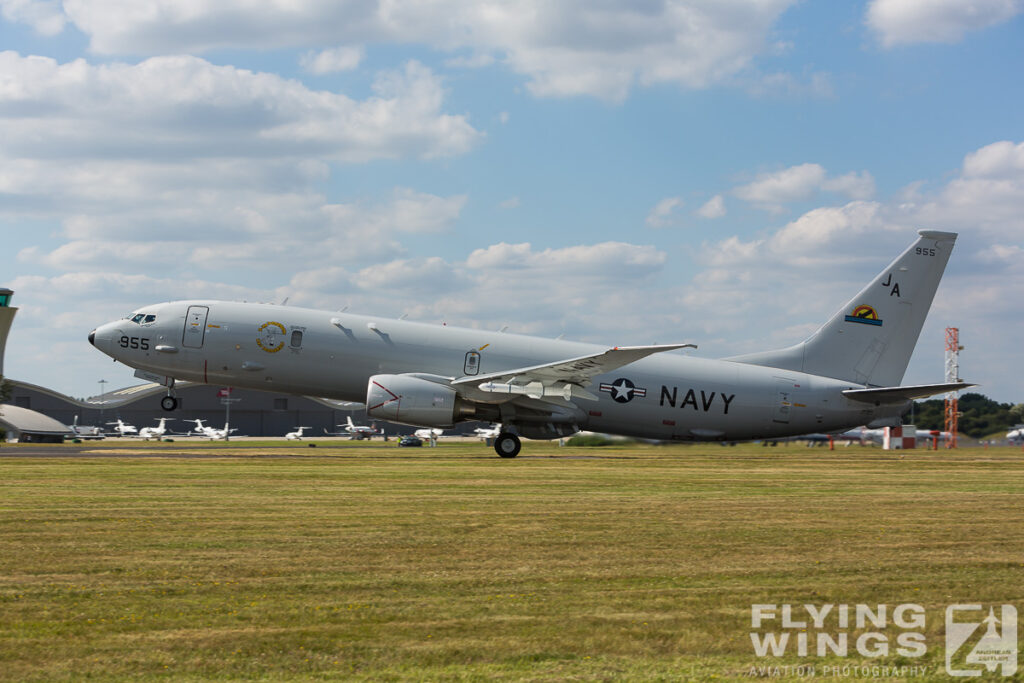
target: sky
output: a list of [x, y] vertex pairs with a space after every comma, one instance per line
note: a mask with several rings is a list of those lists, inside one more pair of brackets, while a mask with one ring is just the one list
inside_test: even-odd
[[841, 4], [822, 0], [522, 0], [333, 1], [169, 0], [0, 0], [0, 286], [12, 287], [19, 310], [6, 351], [6, 375], [81, 397], [136, 383], [131, 371], [90, 348], [85, 336], [96, 326], [149, 303], [192, 298], [265, 301], [410, 319], [620, 345], [690, 342], [710, 359], [786, 346], [807, 337], [926, 228], [961, 233], [904, 382], [944, 381], [944, 327], [960, 328], [960, 376], [999, 402], [1024, 402], [1021, 349], [1024, 336], [1024, 0], [874, 0]]

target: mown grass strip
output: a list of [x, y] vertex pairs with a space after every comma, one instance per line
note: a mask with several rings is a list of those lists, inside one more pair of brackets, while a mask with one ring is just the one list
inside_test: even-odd
[[[692, 679], [744, 677], [754, 664], [801, 663], [794, 656], [768, 662], [754, 658], [749, 636], [751, 603], [918, 603], [929, 609], [927, 656], [912, 662], [942, 669], [942, 609], [954, 601], [1024, 604], [1024, 457], [1010, 449], [913, 452], [903, 458], [873, 449], [613, 446], [596, 450], [527, 443], [523, 457], [505, 462], [476, 444], [450, 444], [438, 449], [398, 449], [366, 444], [300, 452], [277, 445], [189, 450], [225, 456], [206, 459], [179, 457], [177, 442], [159, 458], [0, 458], [0, 680], [207, 680], [446, 679]], [[856, 656], [840, 663], [899, 663], [895, 655], [872, 661]]]

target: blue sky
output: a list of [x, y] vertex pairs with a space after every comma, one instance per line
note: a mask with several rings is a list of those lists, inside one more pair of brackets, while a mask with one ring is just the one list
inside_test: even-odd
[[0, 257], [20, 311], [7, 350], [6, 374], [80, 396], [97, 394], [99, 378], [119, 386], [133, 383], [129, 370], [105, 362], [83, 339], [94, 325], [152, 301], [199, 297], [263, 300], [350, 310], [616, 344], [695, 342], [701, 355], [717, 357], [794, 343], [809, 334], [925, 227], [962, 234], [905, 382], [941, 381], [944, 326], [958, 325], [964, 345], [960, 373], [998, 401], [1022, 402], [1019, 339], [1024, 338], [1024, 101], [1024, 4], [1019, 0], [874, 0], [862, 3], [761, 1], [500, 3], [447, 0], [405, 4], [296, 2], [277, 7], [237, 0], [216, 3], [0, 0], [0, 223], [6, 246]]

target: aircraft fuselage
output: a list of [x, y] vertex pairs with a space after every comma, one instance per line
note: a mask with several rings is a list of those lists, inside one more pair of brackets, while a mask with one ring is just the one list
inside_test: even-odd
[[[94, 331], [93, 345], [122, 363], [158, 376], [193, 382], [365, 402], [368, 382], [373, 375], [414, 373], [452, 379], [541, 364], [596, 353], [607, 347], [591, 344], [278, 305], [201, 300], [157, 304], [139, 310], [146, 315], [105, 324]], [[703, 359], [675, 353], [659, 353], [596, 377], [586, 389], [599, 399], [544, 399], [580, 429], [653, 439], [698, 440], [740, 440], [839, 430], [901, 415], [908, 403], [874, 405], [845, 398], [841, 392], [859, 386], [848, 381], [732, 361]], [[476, 392], [473, 398], [484, 410], [473, 419], [514, 421], [514, 396]]]

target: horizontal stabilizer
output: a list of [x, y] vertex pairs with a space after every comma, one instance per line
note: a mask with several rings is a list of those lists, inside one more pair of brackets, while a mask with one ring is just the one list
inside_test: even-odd
[[962, 382], [935, 384], [843, 390], [843, 395], [852, 400], [868, 403], [896, 403], [908, 400], [923, 398], [939, 394], [958, 391], [975, 386], [977, 384]]

